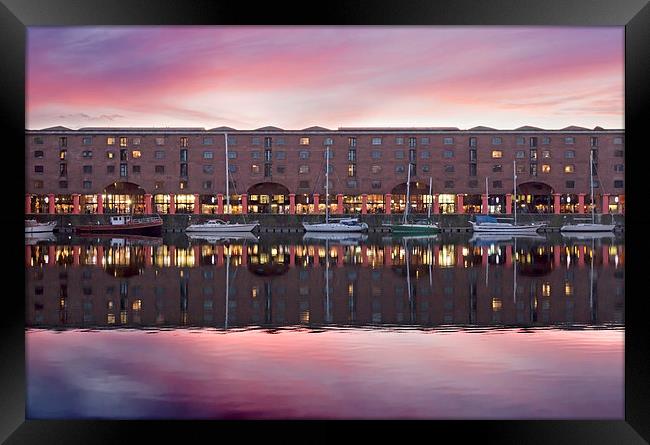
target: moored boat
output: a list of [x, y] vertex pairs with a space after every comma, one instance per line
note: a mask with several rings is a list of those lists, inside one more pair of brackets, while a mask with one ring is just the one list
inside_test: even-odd
[[217, 233], [240, 232], [251, 232], [259, 226], [259, 222], [255, 221], [248, 223], [233, 223], [219, 219], [213, 219], [203, 223], [189, 225], [185, 230], [186, 232], [203, 233]]
[[408, 213], [410, 205], [410, 179], [411, 165], [409, 162], [409, 169], [407, 179], [407, 191], [406, 204], [402, 223], [385, 224], [382, 226], [390, 228], [391, 233], [396, 235], [411, 234], [436, 234], [440, 232], [440, 230], [437, 224], [430, 221], [431, 215], [431, 205], [432, 197], [431, 193], [432, 189], [432, 178], [430, 178], [429, 185], [429, 197], [428, 216], [426, 220], [411, 222], [413, 223], [408, 222]]
[[518, 225], [506, 222], [498, 222], [496, 218], [492, 216], [480, 215], [476, 217], [476, 221], [470, 221], [474, 232], [481, 233], [490, 233], [497, 234], [501, 233], [506, 234], [527, 234], [525, 233], [533, 234], [546, 225], [546, 223], [535, 223], [522, 225]]
[[358, 218], [343, 218], [336, 220], [332, 220], [335, 222], [329, 222], [329, 217], [326, 223], [311, 223], [303, 222], [302, 224], [306, 232], [363, 232], [368, 230], [368, 224], [364, 222], [360, 222]]
[[54, 221], [40, 223], [33, 219], [29, 219], [25, 221], [25, 234], [34, 233], [52, 233], [58, 222]]
[[87, 225], [76, 226], [75, 229], [78, 233], [122, 233], [145, 234], [161, 234], [163, 219], [159, 216], [137, 218], [130, 215], [120, 215], [118, 216], [111, 216], [109, 224], [100, 223]]

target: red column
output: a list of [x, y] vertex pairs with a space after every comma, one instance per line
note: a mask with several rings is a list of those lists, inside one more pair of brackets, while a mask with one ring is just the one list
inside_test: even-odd
[[440, 248], [438, 244], [435, 244], [433, 248], [433, 265], [435, 265], [439, 264], [439, 252]]
[[343, 204], [343, 194], [337, 194], [337, 212], [338, 214], [342, 214], [344, 213]]
[[73, 246], [72, 251], [73, 249], [73, 265], [78, 266], [80, 263], [80, 246]]
[[337, 254], [337, 267], [343, 267], [344, 263], [344, 254], [345, 256], [344, 248], [341, 244], [336, 246]]
[[49, 247], [48, 245], [48, 265], [55, 265], [56, 259], [56, 250], [54, 245], [50, 245]]
[[73, 206], [73, 214], [79, 214], [80, 212], [80, 195], [78, 194], [72, 194]]
[[313, 196], [313, 204], [314, 208], [313, 213], [319, 213], [319, 194], [315, 193]]
[[608, 194], [603, 194], [602, 197], [602, 209], [601, 213], [609, 213], [609, 199], [610, 195]]
[[175, 214], [175, 195], [170, 193], [169, 195], [170, 199], [169, 206], [169, 214]]
[[392, 195], [389, 193], [385, 195], [385, 202], [384, 204], [385, 214], [391, 214], [391, 201]]
[[367, 203], [368, 195], [366, 194], [362, 194], [361, 213], [362, 214], [367, 214]]
[[553, 249], [554, 255], [554, 266], [558, 269], [561, 265], [561, 253], [562, 247], [559, 245], [554, 245]]
[[170, 267], [176, 266], [175, 265], [176, 261], [175, 260], [175, 253], [176, 249], [175, 246], [171, 245], [168, 250], [170, 259]]
[[578, 213], [580, 214], [584, 214], [585, 212], [585, 193], [579, 193], [578, 196]]
[[32, 213], [31, 208], [31, 194], [26, 194], [25, 199], [25, 214], [29, 214]]
[[241, 196], [241, 200], [242, 214], [248, 214], [248, 207], [247, 194], [242, 194]]
[[220, 267], [224, 265], [224, 246], [222, 245], [217, 245], [217, 249], [216, 247], [217, 253], [217, 265]]
[[392, 265], [392, 245], [386, 245], [384, 248], [384, 261], [385, 265]]
[[289, 265], [290, 267], [294, 267], [295, 265], [295, 247], [294, 245], [290, 245], [289, 248], [289, 257], [290, 255], [289, 261]]
[[247, 264], [248, 254], [247, 249], [247, 245], [243, 245], [242, 248], [241, 260], [241, 264], [242, 266], [246, 266]]
[[55, 195], [53, 194], [48, 194], [48, 213], [50, 214], [54, 214], [56, 213], [55, 208]]
[[506, 201], [505, 205], [506, 209], [506, 214], [512, 214], [512, 194], [508, 193], [505, 197]]
[[506, 246], [505, 247], [505, 266], [509, 268], [512, 264], [514, 245], [508, 245]]
[[[461, 214], [465, 213], [464, 208], [464, 195], [460, 194], [457, 194], [457, 212], [455, 212]], [[487, 208], [487, 204], [486, 207], [484, 208]]]
[[103, 266], [104, 258], [104, 248], [102, 245], [98, 245], [97, 248], [97, 265], [99, 266]]
[[295, 213], [295, 195], [294, 193], [290, 193], [289, 196], [289, 214], [294, 215]]
[[560, 195], [559, 193], [555, 193], [553, 194], [554, 200], [554, 214], [560, 214], [561, 203], [560, 202]]
[[153, 213], [152, 208], [152, 195], [150, 194], [145, 194], [144, 197], [145, 210], [145, 214], [151, 214]]
[[[488, 195], [486, 194], [482, 194], [482, 213], [484, 214], [488, 214], [489, 212], [488, 199]], [[458, 212], [461, 213], [463, 212]]]
[[[103, 200], [103, 196], [101, 193], [97, 195], [97, 214], [103, 214], [104, 212]], [[146, 196], [148, 195], [145, 195], [145, 206], [146, 204]]]
[[218, 195], [217, 193], [217, 214], [222, 214], [224, 213], [224, 209], [223, 198], [224, 198], [223, 194], [219, 193]]
[[193, 246], [194, 266], [197, 267], [199, 266], [200, 251], [200, 247], [198, 244]]
[[440, 213], [439, 204], [439, 194], [434, 194], [433, 197], [432, 208], [433, 212], [431, 213], [435, 214], [439, 214]]
[[194, 202], [193, 213], [196, 214], [200, 214], [201, 212], [201, 208], [200, 195], [198, 194], [194, 194]]
[[578, 251], [579, 253], [578, 263], [579, 267], [584, 267], [585, 263], [585, 260], [586, 250], [584, 245], [580, 246]]

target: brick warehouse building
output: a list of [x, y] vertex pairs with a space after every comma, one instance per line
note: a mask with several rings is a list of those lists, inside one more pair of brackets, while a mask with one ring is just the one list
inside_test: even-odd
[[[589, 169], [590, 149], [594, 156], [594, 204], [596, 213], [624, 213], [624, 131], [570, 126], [560, 130], [547, 130], [526, 126], [511, 130], [476, 127], [466, 130], [448, 127], [412, 128], [360, 128], [344, 127], [334, 131], [317, 126], [295, 131], [266, 126], [255, 130], [239, 130], [223, 127], [206, 130], [202, 128], [108, 128], [92, 127], [73, 130], [61, 126], [26, 132], [26, 213], [285, 213], [294, 214], [325, 213], [325, 148], [330, 147], [330, 206], [332, 213], [396, 213], [405, 211], [407, 167], [411, 163], [411, 203], [413, 212], [426, 212], [429, 203], [428, 184], [432, 177], [433, 213], [512, 213], [513, 164], [516, 160], [518, 193], [521, 213], [589, 213], [591, 209], [589, 190]], [[225, 207], [226, 134], [228, 139], [228, 160], [230, 175], [230, 211]]]

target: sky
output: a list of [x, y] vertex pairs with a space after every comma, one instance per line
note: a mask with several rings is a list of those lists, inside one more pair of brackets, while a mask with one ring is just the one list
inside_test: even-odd
[[37, 129], [60, 125], [75, 129], [88, 126], [139, 127], [218, 127], [224, 125], [239, 129], [253, 129], [270, 125], [286, 129], [301, 129], [315, 125], [332, 129], [357, 126], [428, 127], [449, 126], [465, 129], [480, 125], [509, 130], [526, 124], [554, 130], [571, 125], [624, 129], [624, 27], [479, 27], [445, 26], [417, 27], [310, 27], [213, 26], [87, 27], [29, 27], [28, 32], [27, 77], [27, 129]]

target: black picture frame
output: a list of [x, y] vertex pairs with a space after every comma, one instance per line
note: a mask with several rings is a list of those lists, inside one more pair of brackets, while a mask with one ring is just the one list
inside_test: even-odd
[[[494, 421], [354, 422], [354, 427], [363, 427], [362, 439], [384, 437], [388, 431], [418, 440], [421, 433], [432, 439], [448, 432], [455, 442], [464, 439], [506, 443], [648, 443], [650, 436], [650, 379], [648, 353], [650, 346], [645, 335], [649, 301], [640, 285], [635, 291], [634, 281], [641, 282], [647, 272], [642, 254], [648, 250], [642, 210], [644, 186], [639, 177], [647, 163], [642, 132], [650, 121], [646, 104], [650, 104], [650, 4], [645, 0], [548, 0], [438, 1], [382, 2], [357, 1], [292, 5], [273, 2], [255, 4], [201, 0], [177, 2], [169, 0], [114, 1], [88, 0], [0, 0], [0, 83], [2, 90], [1, 112], [3, 129], [3, 151], [7, 197], [0, 215], [0, 225], [8, 235], [4, 240], [6, 251], [2, 256], [4, 277], [0, 348], [0, 439], [9, 443], [120, 443], [134, 441], [133, 433], [143, 434], [148, 441], [170, 437], [171, 432], [181, 431], [185, 440], [196, 440], [197, 434], [205, 434], [206, 441], [229, 437], [228, 433], [245, 434], [234, 438], [249, 438], [255, 432], [262, 438], [302, 438], [312, 441], [313, 435], [304, 436], [290, 429], [315, 428], [319, 440], [346, 439], [328, 422], [254, 422], [253, 429], [250, 422], [74, 421], [47, 421], [25, 420], [25, 309], [22, 287], [16, 277], [24, 276], [23, 262], [16, 259], [15, 252], [24, 252], [21, 231], [23, 224], [23, 195], [14, 190], [16, 184], [24, 184], [24, 158], [22, 148], [25, 142], [25, 67], [26, 27], [44, 25], [282, 24], [391, 25], [500, 25], [625, 26], [626, 226], [626, 236], [634, 242], [627, 244], [627, 296], [625, 306], [625, 421]], [[18, 291], [8, 291], [12, 281]], [[337, 421], [335, 426], [351, 424]]]

